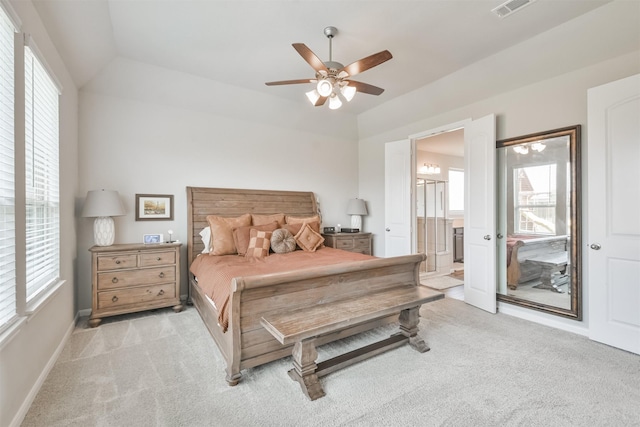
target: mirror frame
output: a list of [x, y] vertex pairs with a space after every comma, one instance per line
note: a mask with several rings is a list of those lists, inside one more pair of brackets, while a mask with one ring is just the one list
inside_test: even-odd
[[534, 142], [540, 140], [565, 136], [569, 136], [569, 152], [571, 185], [570, 190], [570, 215], [571, 221], [570, 228], [571, 242], [570, 240], [572, 258], [570, 267], [571, 281], [570, 287], [571, 291], [571, 309], [566, 309], [497, 293], [497, 300], [503, 302], [537, 310], [552, 314], [566, 317], [576, 320], [582, 320], [582, 262], [581, 201], [581, 125], [567, 127], [496, 141], [496, 149]]

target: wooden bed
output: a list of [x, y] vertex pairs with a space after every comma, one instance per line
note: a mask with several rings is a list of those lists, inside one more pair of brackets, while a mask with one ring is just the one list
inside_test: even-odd
[[[218, 326], [218, 311], [198, 285], [193, 275], [189, 272], [189, 292], [192, 301], [226, 361], [226, 379], [229, 385], [236, 385], [241, 377], [241, 370], [254, 367], [292, 354], [292, 345], [281, 345], [260, 323], [262, 317], [333, 301], [340, 301], [350, 296], [354, 289], [369, 289], [373, 291], [384, 289], [391, 284], [419, 285], [419, 265], [425, 258], [424, 253], [390, 258], [374, 258], [360, 261], [259, 276], [236, 277], [232, 280], [229, 307], [229, 325], [226, 333]], [[247, 213], [267, 215], [281, 213], [297, 216], [311, 216], [319, 213], [314, 192], [247, 190], [216, 188], [187, 187], [188, 215], [188, 265], [192, 263], [204, 247], [199, 234], [208, 224], [205, 216], [212, 215], [234, 217]], [[318, 338], [315, 343], [320, 345], [390, 323], [399, 321], [396, 313], [386, 317], [354, 325], [337, 333], [330, 333]]]

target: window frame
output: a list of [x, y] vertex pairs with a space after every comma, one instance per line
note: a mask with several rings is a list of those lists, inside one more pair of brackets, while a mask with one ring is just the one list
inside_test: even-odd
[[[60, 244], [61, 232], [60, 191], [59, 182], [61, 170], [59, 162], [60, 144], [60, 111], [62, 87], [30, 36], [21, 31], [21, 22], [10, 4], [5, 0], [0, 0], [0, 10], [14, 26], [14, 50], [13, 54], [14, 66], [14, 163], [15, 237], [14, 255], [15, 265], [15, 312], [0, 325], [0, 348], [4, 347], [14, 337], [29, 318], [43, 308], [61, 288], [65, 281], [61, 277], [61, 249]], [[58, 183], [57, 192], [57, 251], [55, 255], [58, 273], [27, 300], [27, 278], [26, 205], [25, 125], [25, 48], [29, 48], [49, 79], [51, 87], [57, 91], [55, 123], [56, 148], [59, 159], [54, 160]]]

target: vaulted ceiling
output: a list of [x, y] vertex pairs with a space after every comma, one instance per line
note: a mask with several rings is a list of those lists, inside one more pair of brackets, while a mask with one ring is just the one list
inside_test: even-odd
[[[115, 58], [123, 58], [194, 75], [226, 84], [308, 104], [304, 94], [311, 85], [266, 87], [266, 81], [313, 78], [314, 72], [292, 47], [291, 43], [304, 43], [323, 60], [329, 60], [329, 43], [322, 30], [327, 26], [336, 26], [339, 32], [333, 40], [333, 60], [346, 64], [387, 48], [394, 58], [359, 75], [357, 80], [385, 88], [381, 96], [358, 94], [346, 108], [352, 113], [357, 114], [437, 80], [444, 76], [605, 5], [612, 0], [538, 0], [502, 20], [490, 11], [503, 0], [345, 1], [315, 0], [298, 1], [140, 0], [33, 0], [34, 4], [78, 87], [82, 88]], [[610, 22], [611, 31], [630, 31], [615, 22]]]

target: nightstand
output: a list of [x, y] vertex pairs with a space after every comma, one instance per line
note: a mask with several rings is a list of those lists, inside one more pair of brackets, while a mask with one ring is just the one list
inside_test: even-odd
[[104, 247], [96, 246], [89, 249], [92, 254], [92, 312], [89, 322], [91, 328], [99, 325], [103, 317], [172, 306], [175, 312], [181, 311], [183, 307], [180, 301], [180, 251], [181, 243], [165, 243], [163, 244], [118, 244]]
[[340, 233], [322, 234], [325, 240], [324, 242], [325, 246], [368, 255], [372, 255], [372, 233], [358, 232], [360, 233]]

